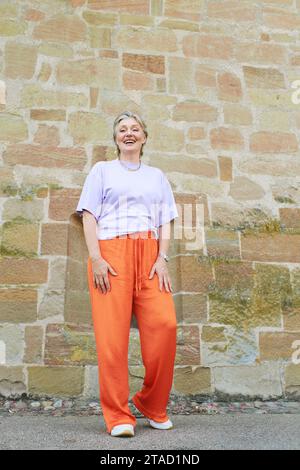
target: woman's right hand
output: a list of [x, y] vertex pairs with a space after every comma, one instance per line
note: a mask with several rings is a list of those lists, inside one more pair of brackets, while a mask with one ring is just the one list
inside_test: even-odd
[[112, 275], [117, 275], [117, 274], [107, 261], [104, 258], [100, 257], [99, 258], [95, 260], [91, 260], [92, 262], [92, 270], [94, 278], [94, 287], [97, 288], [101, 288], [102, 292], [102, 293], [106, 293], [111, 290], [110, 284], [108, 276], [108, 270]]

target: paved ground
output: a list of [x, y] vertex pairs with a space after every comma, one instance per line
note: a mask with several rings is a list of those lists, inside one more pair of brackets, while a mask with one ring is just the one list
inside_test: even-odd
[[0, 449], [85, 449], [110, 450], [114, 449], [171, 450], [231, 449], [300, 449], [300, 417], [299, 413], [261, 414], [247, 414], [236, 412], [231, 414], [199, 415], [169, 415], [174, 424], [174, 429], [166, 431], [156, 430], [150, 427], [144, 418], [138, 418], [135, 436], [130, 438], [122, 438], [112, 437], [106, 433], [102, 416], [79, 416], [73, 415], [61, 416], [33, 415], [29, 413], [23, 416], [4, 414], [0, 416]]

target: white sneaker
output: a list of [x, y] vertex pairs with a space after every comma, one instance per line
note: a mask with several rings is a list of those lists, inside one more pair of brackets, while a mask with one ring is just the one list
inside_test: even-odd
[[110, 434], [112, 435], [110, 436], [130, 437], [134, 436], [134, 426], [131, 424], [121, 424], [113, 427]]
[[173, 428], [173, 424], [169, 418], [167, 421], [160, 423], [162, 422], [157, 422], [153, 420], [149, 419], [148, 420], [149, 423], [153, 428], [158, 429], [165, 430]]

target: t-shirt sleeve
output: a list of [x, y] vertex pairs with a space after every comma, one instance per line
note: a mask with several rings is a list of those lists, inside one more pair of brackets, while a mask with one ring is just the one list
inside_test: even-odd
[[162, 196], [159, 212], [158, 222], [158, 226], [165, 224], [178, 217], [179, 217], [174, 197], [173, 193], [172, 188], [167, 178], [163, 172], [161, 174]]
[[97, 222], [98, 222], [101, 213], [102, 203], [102, 192], [103, 190], [101, 166], [98, 161], [92, 168], [88, 174], [86, 178], [84, 183], [79, 201], [76, 210], [77, 214], [82, 217], [83, 215], [83, 209], [87, 210], [93, 214]]

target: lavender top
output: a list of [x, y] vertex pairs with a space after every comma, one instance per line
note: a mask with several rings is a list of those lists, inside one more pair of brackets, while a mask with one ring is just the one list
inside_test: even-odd
[[[97, 239], [109, 239], [119, 235], [140, 231], [153, 230], [157, 239], [159, 237], [158, 227], [179, 216], [171, 186], [162, 170], [148, 165], [142, 162], [138, 171], [128, 171], [120, 162], [118, 158], [110, 161], [100, 161], [94, 164], [86, 178], [76, 210], [81, 217], [84, 208], [93, 214], [97, 222]], [[136, 168], [137, 164], [126, 161], [125, 165], [132, 168]]]

